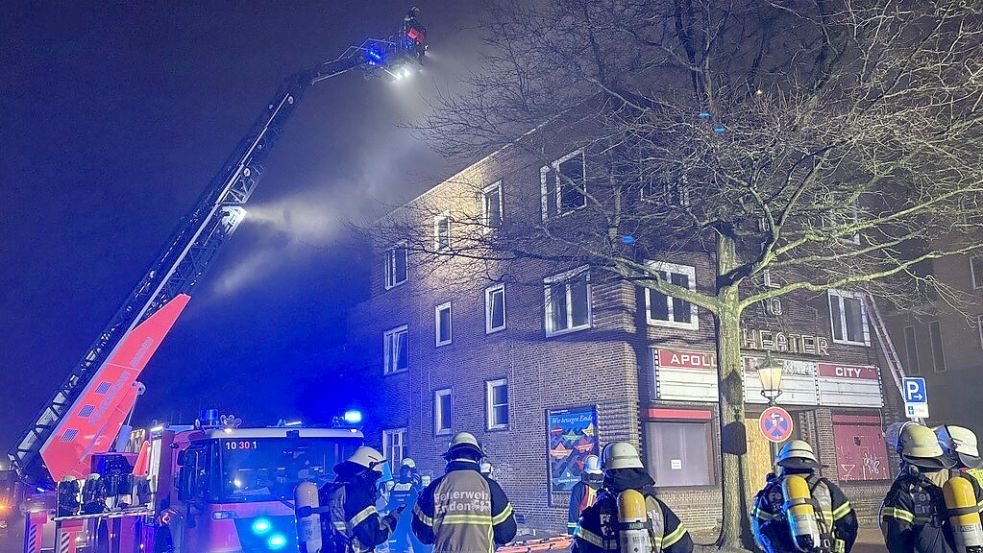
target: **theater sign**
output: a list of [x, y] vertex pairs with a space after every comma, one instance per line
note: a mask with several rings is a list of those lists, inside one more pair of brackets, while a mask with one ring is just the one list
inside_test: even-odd
[[[775, 357], [783, 366], [782, 393], [780, 403], [790, 405], [881, 408], [884, 404], [879, 369], [873, 366], [844, 364], [827, 361], [798, 360]], [[653, 348], [652, 352], [653, 400], [714, 402], [718, 400], [716, 356], [711, 352], [670, 348]], [[742, 356], [745, 399], [747, 403], [765, 403], [756, 370], [765, 357], [758, 355]]]

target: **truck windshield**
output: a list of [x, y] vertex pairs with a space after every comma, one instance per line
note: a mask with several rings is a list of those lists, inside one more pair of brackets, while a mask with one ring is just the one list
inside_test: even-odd
[[295, 486], [302, 481], [311, 481], [320, 486], [334, 479], [334, 467], [348, 456], [358, 444], [358, 440], [341, 438], [238, 438], [218, 440], [217, 454], [220, 460], [221, 502], [252, 502], [292, 500]]

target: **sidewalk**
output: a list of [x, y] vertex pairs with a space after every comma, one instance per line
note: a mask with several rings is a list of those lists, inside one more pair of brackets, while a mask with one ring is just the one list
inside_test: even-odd
[[861, 529], [856, 542], [852, 551], [854, 553], [886, 553], [887, 550], [884, 544], [883, 538], [879, 530], [873, 529]]

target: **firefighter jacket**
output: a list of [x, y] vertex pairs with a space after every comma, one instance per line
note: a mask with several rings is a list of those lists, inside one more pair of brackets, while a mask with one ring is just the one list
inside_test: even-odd
[[[936, 474], [943, 477], [931, 479], [912, 466], [904, 466], [892, 485], [880, 508], [880, 527], [889, 553], [953, 553], [957, 551], [951, 526], [948, 520], [942, 489], [939, 484], [948, 478], [948, 470]], [[979, 510], [983, 505], [983, 493], [978, 482], [971, 477]]]
[[467, 459], [456, 459], [448, 463], [446, 474], [432, 482], [421, 494], [413, 511], [413, 531], [422, 543], [434, 545], [434, 553], [492, 553], [497, 545], [502, 545], [512, 540], [515, 536], [517, 529], [512, 506], [499, 484], [480, 473], [478, 463]]
[[642, 469], [622, 469], [609, 472], [604, 481], [604, 488], [599, 492], [596, 503], [583, 512], [574, 533], [571, 553], [601, 553], [619, 551], [618, 520], [618, 511], [617, 500], [618, 494], [628, 489], [635, 489], [644, 495], [649, 519], [649, 531], [654, 553], [692, 553], [694, 545], [690, 535], [673, 511], [664, 503], [654, 496], [655, 491], [652, 478]]
[[319, 501], [324, 512], [321, 517], [323, 552], [328, 553], [365, 553], [373, 551], [375, 547], [387, 541], [398, 519], [399, 511], [383, 516], [378, 513], [375, 505], [376, 495], [374, 483], [360, 479], [354, 475], [339, 476], [336, 482], [323, 486], [319, 491]]
[[582, 476], [581, 480], [575, 484], [571, 491], [571, 496], [568, 511], [568, 534], [572, 536], [580, 516], [586, 508], [590, 507], [596, 502], [597, 494], [603, 483], [603, 474], [590, 474], [585, 472]]
[[[798, 475], [806, 478], [815, 510], [820, 533], [820, 546], [817, 551], [825, 550], [834, 553], [849, 553], [856, 539], [858, 531], [858, 521], [854, 510], [845, 495], [839, 487], [826, 479], [810, 471]], [[764, 488], [756, 495], [751, 513], [753, 531], [756, 539], [761, 547], [768, 553], [795, 553], [799, 551], [795, 545], [786, 514], [784, 497], [782, 489], [784, 475], [768, 479]]]
[[421, 478], [417, 472], [413, 470], [404, 470], [390, 491], [388, 504], [386, 506], [386, 511], [391, 511], [399, 507], [407, 507], [412, 509], [416, 502], [419, 495], [423, 488]]

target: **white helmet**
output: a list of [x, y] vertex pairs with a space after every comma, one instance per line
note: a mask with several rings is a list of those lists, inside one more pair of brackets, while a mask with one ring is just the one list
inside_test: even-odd
[[451, 460], [458, 457], [459, 454], [467, 452], [476, 457], [475, 461], [483, 456], [482, 450], [475, 436], [468, 432], [459, 432], [453, 436], [447, 451], [444, 455], [445, 459]]
[[945, 456], [939, 443], [938, 438], [932, 430], [925, 426], [908, 422], [901, 427], [898, 438], [897, 450], [902, 459], [913, 465], [930, 469], [938, 469], [950, 467], [952, 462]]
[[382, 453], [375, 449], [367, 446], [359, 446], [354, 452], [345, 462], [350, 463], [381, 473], [384, 471], [382, 466], [386, 460]]
[[415, 469], [416, 465], [415, 461], [411, 458], [408, 457], [403, 459], [401, 463], [401, 467], [407, 467], [411, 469]]
[[776, 462], [781, 467], [794, 469], [803, 468], [816, 468], [820, 466], [817, 458], [812, 447], [808, 442], [801, 440], [791, 440], [783, 446], [778, 455]]
[[597, 455], [589, 455], [584, 462], [584, 472], [588, 474], [598, 474], [602, 473], [600, 466], [600, 461]]
[[953, 425], [942, 425], [934, 428], [943, 452], [947, 457], [969, 468], [979, 468], [983, 465], [978, 448], [976, 435], [969, 428]]
[[644, 468], [639, 455], [635, 447], [631, 444], [627, 442], [617, 442], [606, 445], [602, 453], [602, 464], [604, 471], [635, 468], [639, 469]]
[[484, 459], [480, 464], [480, 473], [489, 476], [493, 473], [494, 469], [490, 462]]

